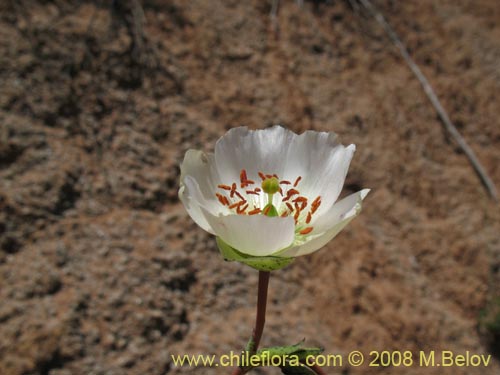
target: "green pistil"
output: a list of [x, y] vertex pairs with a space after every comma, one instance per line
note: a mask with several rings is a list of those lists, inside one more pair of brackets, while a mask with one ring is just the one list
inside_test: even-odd
[[279, 215], [277, 210], [272, 203], [268, 203], [264, 208], [262, 212], [267, 216], [272, 217], [280, 216]]
[[264, 208], [262, 212], [267, 216], [271, 217], [275, 217], [279, 215], [277, 209], [273, 206], [272, 201], [273, 195], [280, 190], [279, 181], [275, 176], [270, 178], [266, 178], [262, 183], [262, 189], [268, 196], [268, 204]]
[[280, 190], [279, 181], [276, 177], [272, 177], [270, 178], [266, 178], [262, 183], [262, 188], [264, 192], [271, 195], [276, 193]]

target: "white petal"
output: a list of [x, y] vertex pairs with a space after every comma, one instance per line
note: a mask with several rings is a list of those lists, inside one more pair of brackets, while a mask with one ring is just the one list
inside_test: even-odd
[[191, 176], [198, 184], [201, 192], [206, 199], [216, 199], [215, 194], [218, 184], [220, 184], [220, 178], [215, 165], [215, 159], [213, 154], [207, 154], [199, 150], [193, 150], [191, 149], [186, 152], [184, 159], [180, 167], [181, 172], [180, 181], [183, 186], [186, 176]]
[[181, 177], [179, 193], [179, 197], [191, 218], [203, 229], [210, 233], [215, 234], [213, 230], [205, 218], [205, 216], [201, 210], [201, 205], [214, 214], [227, 211], [222, 205], [218, 204], [215, 195], [215, 189], [218, 183], [219, 178], [214, 163], [214, 159], [212, 154], [206, 154], [201, 151], [195, 150], [188, 150], [181, 165]]
[[366, 197], [370, 190], [371, 189], [364, 189], [350, 195], [335, 203], [328, 211], [320, 213], [311, 224], [315, 228], [315, 232], [319, 233], [328, 231], [331, 227], [341, 220], [357, 215], [360, 208], [362, 200]]
[[[214, 230], [206, 219], [204, 212], [202, 210], [203, 205], [209, 202], [204, 198], [196, 181], [192, 177], [188, 176], [184, 179], [184, 184], [182, 184], [179, 190], [179, 197], [190, 217], [203, 229], [211, 234], [215, 234]], [[206, 210], [214, 211], [210, 204], [207, 205], [211, 208], [206, 208]]]
[[214, 230], [215, 233], [225, 242], [242, 253], [255, 256], [265, 256], [270, 255], [291, 245], [294, 239], [294, 221], [292, 217], [280, 218], [282, 217], [268, 217], [264, 215], [239, 215], [215, 216], [203, 209], [207, 221]]
[[293, 180], [299, 176], [303, 176], [297, 189], [312, 200], [321, 195], [322, 204], [320, 207], [320, 211], [328, 210], [337, 199], [342, 189], [349, 166], [355, 150], [355, 145], [352, 144], [346, 147], [338, 143], [336, 134], [332, 133], [307, 131], [295, 138], [293, 143], [290, 147], [289, 154], [289, 159], [286, 168], [285, 179]]
[[246, 127], [240, 127], [231, 129], [222, 137], [217, 142], [215, 148], [215, 157], [218, 173], [226, 184], [239, 181], [240, 173], [242, 169], [246, 170], [249, 179], [259, 182], [258, 171], [267, 174], [276, 174], [282, 178], [288, 158], [289, 148], [297, 134], [278, 125], [262, 130], [250, 130]]
[[365, 189], [350, 195], [337, 203], [321, 218], [321, 222], [314, 227], [314, 232], [319, 232], [320, 234], [316, 236], [312, 235], [310, 240], [304, 244], [289, 249], [278, 255], [285, 257], [294, 257], [309, 254], [320, 249], [330, 241], [353, 219], [360, 213], [362, 201], [371, 189]]

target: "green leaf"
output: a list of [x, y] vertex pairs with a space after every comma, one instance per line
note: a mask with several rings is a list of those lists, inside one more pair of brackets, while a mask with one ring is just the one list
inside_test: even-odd
[[216, 241], [219, 249], [221, 253], [225, 260], [230, 261], [237, 261], [245, 264], [255, 269], [262, 271], [271, 271], [275, 270], [280, 269], [290, 264], [295, 258], [290, 258], [271, 256], [257, 257], [244, 254], [235, 249], [223, 241], [220, 237], [216, 237]]

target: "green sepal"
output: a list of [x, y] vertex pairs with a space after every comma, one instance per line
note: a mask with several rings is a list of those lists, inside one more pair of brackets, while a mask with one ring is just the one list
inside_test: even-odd
[[293, 345], [285, 346], [280, 346], [264, 348], [258, 350], [256, 354], [262, 358], [266, 357], [283, 356], [289, 356], [301, 350], [301, 346], [303, 341]]
[[293, 353], [293, 354], [297, 355], [300, 361], [305, 361], [308, 357], [312, 356], [315, 357], [323, 353], [324, 349], [322, 348], [300, 348], [300, 349]]
[[237, 261], [245, 264], [251, 267], [260, 271], [272, 271], [280, 269], [290, 264], [295, 258], [280, 257], [272, 256], [266, 256], [260, 257], [244, 254], [235, 249], [223, 241], [220, 237], [216, 237], [216, 242], [221, 253], [224, 259], [228, 261]]
[[255, 352], [255, 343], [252, 336], [250, 338], [245, 348], [245, 351], [250, 352], [248, 353], [254, 354]]
[[[287, 346], [282, 346], [263, 348], [257, 351], [256, 356], [260, 358], [261, 364], [265, 364], [270, 358], [277, 357], [282, 357], [287, 363], [281, 367], [283, 371], [291, 371], [290, 374], [310, 374], [309, 369], [303, 365], [303, 364], [310, 355], [315, 357], [323, 352], [323, 348], [301, 348], [303, 341], [296, 344]], [[305, 372], [297, 372], [305, 368]]]

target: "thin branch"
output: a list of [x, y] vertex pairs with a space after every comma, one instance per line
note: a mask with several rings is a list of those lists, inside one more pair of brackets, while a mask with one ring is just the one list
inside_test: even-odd
[[427, 79], [411, 57], [406, 47], [398, 36], [395, 31], [386, 20], [380, 11], [377, 10], [370, 0], [359, 0], [362, 4], [385, 30], [389, 37], [399, 50], [402, 56], [422, 86], [427, 96], [437, 112], [444, 125], [446, 130], [450, 133], [469, 160], [480, 179], [491, 197], [498, 202], [498, 197], [495, 185], [477, 158], [473, 150], [468, 145], [452, 122]]

